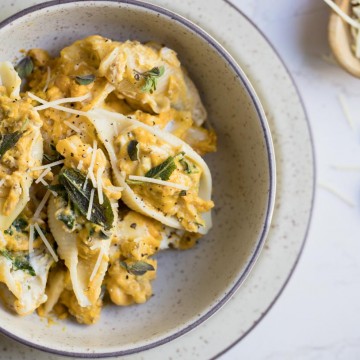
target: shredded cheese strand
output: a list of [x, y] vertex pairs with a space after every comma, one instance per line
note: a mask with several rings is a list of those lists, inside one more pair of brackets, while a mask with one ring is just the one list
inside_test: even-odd
[[0, 180], [0, 187], [5, 183], [6, 179], [4, 178]]
[[99, 204], [103, 204], [104, 200], [103, 196], [102, 181], [102, 175], [105, 169], [103, 167], [99, 167], [97, 171], [97, 187], [99, 202]]
[[348, 106], [346, 102], [344, 96], [343, 98], [342, 94], [338, 94], [338, 99], [342, 108], [344, 114], [351, 129], [354, 129], [354, 122], [352, 117]]
[[59, 262], [57, 261], [59, 260], [57, 255], [46, 238], [41, 229], [37, 223], [34, 224], [34, 225], [40, 237], [44, 243], [47, 248], [49, 252], [52, 256], [54, 258], [55, 262]]
[[70, 122], [66, 120], [62, 122], [69, 127], [71, 129], [75, 131], [75, 132], [80, 134], [81, 132], [81, 130], [76, 126]]
[[77, 166], [77, 169], [80, 170], [82, 169], [83, 165], [83, 160], [80, 160]]
[[90, 177], [94, 187], [96, 188], [97, 186], [95, 177], [93, 173], [93, 169], [95, 164], [97, 147], [97, 142], [95, 139], [93, 142], [92, 155], [89, 168], [88, 167], [88, 171], [85, 182], [84, 183], [83, 189], [85, 189], [87, 185], [88, 178]]
[[55, 161], [55, 162], [40, 166], [32, 168], [31, 171], [36, 171], [45, 169], [53, 167], [64, 163], [64, 160], [57, 160], [59, 161]]
[[33, 218], [38, 219], [41, 212], [41, 211], [45, 205], [50, 195], [50, 191], [48, 190], [45, 194], [43, 198], [39, 204], [33, 216]]
[[49, 66], [47, 68], [47, 77], [46, 82], [42, 91], [45, 93], [47, 91], [51, 78], [51, 70]]
[[37, 184], [41, 181], [42, 181], [45, 176], [51, 171], [51, 167], [49, 167], [43, 171], [40, 175], [35, 182]]
[[58, 105], [66, 103], [79, 102], [81, 102], [90, 98], [91, 97], [91, 93], [87, 93], [87, 94], [77, 97], [65, 98], [63, 98], [52, 101], [47, 102], [47, 104], [40, 105], [35, 107], [36, 110], [41, 110], [45, 109], [54, 105]]
[[[49, 102], [42, 99], [35, 95], [30, 92], [27, 92], [28, 96], [32, 99], [37, 101], [44, 105], [47, 104], [49, 104], [48, 108], [49, 107], [51, 107], [58, 110], [66, 112], [77, 115], [83, 116], [87, 116], [87, 112], [82, 111], [69, 108], [58, 105], [52, 105], [52, 103]], [[35, 110], [39, 110], [39, 108], [38, 107], [34, 107]]]
[[155, 184], [167, 186], [179, 189], [180, 190], [185, 190], [185, 191], [189, 190], [189, 187], [179, 184], [171, 182], [161, 180], [147, 177], [143, 176], [130, 175], [129, 178], [131, 180], [135, 180], [145, 182], [153, 183]]
[[120, 192], [124, 190], [124, 188], [122, 187], [113, 186], [111, 185], [112, 186], [107, 186], [106, 189], [107, 190], [111, 192]]
[[322, 188], [326, 190], [334, 195], [344, 202], [348, 205], [352, 207], [356, 207], [355, 206], [354, 202], [353, 202], [345, 196], [332, 187], [328, 185], [323, 183], [319, 183], [318, 185]]
[[35, 225], [31, 224], [30, 225], [29, 232], [30, 230], [29, 239], [29, 248], [28, 250], [30, 255], [33, 251], [34, 234], [34, 226]]
[[331, 7], [333, 11], [334, 11], [346, 22], [351, 26], [359, 30], [360, 30], [360, 23], [355, 20], [345, 13], [336, 3], [331, 0], [323, 0], [325, 3]]
[[93, 280], [97, 273], [100, 267], [101, 263], [104, 253], [103, 249], [101, 246], [99, 249], [99, 254], [96, 262], [90, 277], [90, 283]]
[[40, 181], [44, 186], [48, 186], [48, 183], [43, 179], [40, 180]]
[[94, 196], [95, 189], [93, 189], [95, 188], [91, 189], [90, 199], [89, 201], [89, 205], [86, 217], [86, 219], [90, 221], [91, 217], [91, 212], [93, 204]]

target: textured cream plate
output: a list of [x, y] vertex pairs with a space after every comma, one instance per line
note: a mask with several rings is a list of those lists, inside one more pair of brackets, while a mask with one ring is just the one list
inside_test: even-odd
[[[226, 306], [206, 322], [191, 332], [167, 344], [140, 354], [127, 357], [129, 359], [153, 358], [160, 359], [177, 358], [190, 359], [198, 358], [207, 359], [217, 354], [246, 334], [268, 309], [281, 291], [291, 273], [301, 251], [306, 233], [312, 205], [314, 177], [312, 146], [305, 114], [295, 88], [283, 65], [271, 47], [253, 25], [233, 8], [222, 0], [211, 1], [199, 0], [177, 2], [157, 0], [155, 3], [169, 8], [196, 22], [224, 45], [232, 54], [247, 73], [261, 98], [269, 119], [273, 137], [277, 159], [278, 190], [272, 227], [266, 247], [247, 281]], [[56, 357], [30, 349], [3, 338], [0, 345], [7, 348], [6, 357], [30, 359], [56, 359]], [[23, 8], [42, 1], [25, 1], [16, 0], [0, 6], [1, 17], [6, 17]]]

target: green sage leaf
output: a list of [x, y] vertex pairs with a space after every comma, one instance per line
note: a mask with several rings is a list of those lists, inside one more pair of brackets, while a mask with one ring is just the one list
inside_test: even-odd
[[138, 145], [138, 141], [134, 140], [131, 140], [128, 145], [127, 150], [129, 156], [132, 161], [135, 161], [139, 159], [139, 152]]
[[137, 261], [131, 264], [129, 264], [124, 261], [120, 261], [120, 265], [124, 268], [131, 274], [138, 276], [144, 275], [147, 271], [154, 271], [155, 269], [152, 265], [146, 262], [142, 261]]
[[95, 75], [91, 74], [87, 74], [89, 75], [79, 75], [75, 77], [75, 81], [80, 85], [88, 85], [95, 81]]
[[6, 152], [13, 147], [14, 147], [21, 137], [23, 133], [24, 132], [19, 131], [15, 131], [14, 133], [0, 135], [0, 160]]
[[[63, 169], [59, 175], [59, 181], [65, 188], [69, 198], [72, 202], [79, 210], [82, 215], [86, 216], [90, 202], [91, 192], [94, 188], [89, 180], [84, 188], [86, 177], [79, 171], [75, 169]], [[114, 215], [109, 198], [103, 193], [104, 202], [100, 205], [97, 191], [94, 191], [94, 196], [90, 219], [90, 222], [100, 225], [106, 230], [109, 230], [112, 226], [114, 219]]]
[[168, 157], [165, 161], [160, 164], [159, 165], [152, 168], [147, 172], [145, 174], [146, 178], [147, 177], [164, 180], [164, 181], [169, 180], [170, 177], [173, 172], [177, 167], [175, 161], [176, 158], [185, 154], [182, 152], [178, 154], [177, 155]]
[[28, 56], [26, 56], [15, 66], [15, 70], [16, 70], [20, 78], [23, 79], [27, 78], [33, 71], [34, 67], [32, 59]]

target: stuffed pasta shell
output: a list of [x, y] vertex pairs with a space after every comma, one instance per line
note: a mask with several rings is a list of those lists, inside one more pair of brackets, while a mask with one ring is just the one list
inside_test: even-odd
[[179, 229], [206, 234], [211, 227], [211, 216], [210, 211], [213, 206], [211, 199], [212, 183], [210, 171], [203, 159], [189, 146], [177, 137], [153, 127], [148, 126], [132, 118], [104, 110], [98, 109], [88, 113], [102, 141], [108, 152], [117, 183], [124, 188], [123, 195], [123, 200], [130, 208], [153, 218], [168, 226]]
[[42, 122], [38, 114], [33, 108], [30, 99], [24, 98], [20, 99], [18, 94], [20, 89], [20, 79], [13, 67], [7, 63], [0, 63], [0, 81], [3, 85], [0, 86], [0, 198], [0, 230], [6, 230], [12, 223], [24, 208], [30, 198], [29, 190], [33, 180], [37, 177], [37, 173], [29, 170], [41, 163], [43, 154], [43, 142], [40, 130]]
[[116, 212], [112, 207], [121, 196], [121, 192], [106, 190], [111, 184], [109, 176], [107, 160], [101, 149], [96, 149], [96, 140], [92, 148], [88, 145], [83, 143], [78, 136], [73, 136], [58, 142], [56, 149], [64, 158], [64, 166], [57, 176], [56, 184], [51, 187], [56, 194], [51, 196], [48, 208], [48, 218], [50, 228], [58, 245], [58, 254], [65, 264], [69, 271], [72, 288], [80, 307], [87, 307], [96, 304], [101, 292], [101, 287], [108, 265], [108, 257], [111, 239], [116, 221]]

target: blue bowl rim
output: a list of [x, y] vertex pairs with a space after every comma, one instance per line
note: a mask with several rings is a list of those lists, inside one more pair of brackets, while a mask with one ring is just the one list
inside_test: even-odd
[[0, 326], [0, 333], [1, 333], [23, 344], [42, 351], [62, 356], [85, 358], [101, 358], [123, 356], [137, 353], [151, 349], [169, 342], [181, 336], [190, 331], [205, 321], [223, 306], [231, 297], [245, 280], [256, 261], [264, 244], [270, 227], [275, 201], [276, 178], [275, 171], [275, 158], [270, 129], [263, 109], [259, 99], [254, 89], [249, 80], [243, 71], [233, 58], [214, 38], [193, 22], [178, 14], [163, 7], [138, 0], [54, 0], [29, 7], [9, 17], [0, 23], [0, 30], [16, 20], [34, 12], [39, 11], [45, 8], [51, 8], [60, 5], [75, 3], [81, 4], [92, 3], [109, 3], [128, 4], [156, 12], [178, 22], [188, 28], [206, 41], [226, 60], [241, 81], [251, 99], [257, 113], [263, 131], [268, 160], [269, 184], [268, 198], [263, 227], [258, 238], [257, 243], [252, 255], [240, 276], [229, 291], [211, 308], [207, 312], [185, 327], [179, 330], [175, 333], [146, 345], [140, 346], [126, 350], [122, 350], [102, 353], [73, 352], [54, 349], [23, 339], [5, 329]]

